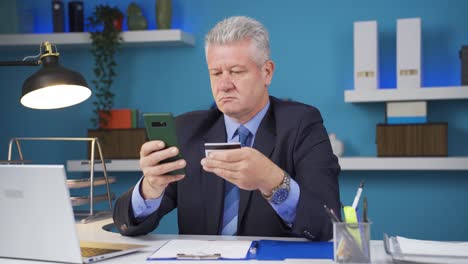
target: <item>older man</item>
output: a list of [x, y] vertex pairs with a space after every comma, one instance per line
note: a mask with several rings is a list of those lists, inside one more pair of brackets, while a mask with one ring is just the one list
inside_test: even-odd
[[[115, 206], [114, 220], [121, 233], [129, 236], [146, 234], [157, 227], [161, 218], [173, 209], [178, 208], [179, 233], [184, 234], [271, 236], [302, 236], [312, 240], [326, 240], [332, 238], [332, 225], [323, 207], [324, 203], [339, 213], [339, 197], [338, 176], [340, 168], [334, 155], [319, 111], [314, 107], [298, 103], [281, 101], [269, 95], [268, 88], [272, 80], [275, 64], [271, 59], [268, 32], [261, 23], [249, 17], [231, 17], [220, 22], [206, 35], [205, 49], [213, 96], [218, 109], [187, 113], [176, 118], [180, 150], [174, 147], [165, 149], [162, 141], [151, 141], [144, 144], [141, 149], [140, 165], [144, 175], [136, 186], [119, 198]], [[205, 158], [204, 142], [241, 142], [243, 148], [211, 153]], [[159, 163], [167, 158], [177, 155], [179, 150], [185, 159], [167, 163]], [[169, 171], [185, 168], [185, 175], [167, 175]]]

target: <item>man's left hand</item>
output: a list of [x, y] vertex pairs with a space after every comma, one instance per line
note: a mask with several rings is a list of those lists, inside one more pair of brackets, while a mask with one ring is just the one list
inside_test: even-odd
[[200, 161], [204, 170], [215, 174], [234, 184], [240, 188], [246, 190], [254, 190], [259, 189], [264, 195], [269, 196], [271, 193], [273, 188], [277, 186], [282, 182], [284, 175], [283, 170], [257, 150], [249, 147], [244, 147], [240, 149], [210, 152], [208, 156]]

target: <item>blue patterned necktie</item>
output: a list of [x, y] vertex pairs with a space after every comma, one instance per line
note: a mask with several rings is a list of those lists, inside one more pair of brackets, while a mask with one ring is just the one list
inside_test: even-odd
[[[221, 235], [236, 235], [237, 233], [238, 214], [239, 202], [239, 188], [233, 184], [227, 181], [225, 181], [224, 211]], [[251, 146], [252, 133], [245, 127], [241, 125], [237, 130], [239, 136], [239, 140], [242, 146]]]

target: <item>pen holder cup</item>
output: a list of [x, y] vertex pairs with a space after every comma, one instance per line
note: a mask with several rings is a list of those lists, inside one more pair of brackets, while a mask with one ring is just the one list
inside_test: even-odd
[[356, 223], [354, 224], [342, 222], [335, 222], [333, 225], [333, 231], [334, 259], [336, 263], [371, 263], [370, 252], [370, 238], [371, 224], [370, 222], [362, 223]]

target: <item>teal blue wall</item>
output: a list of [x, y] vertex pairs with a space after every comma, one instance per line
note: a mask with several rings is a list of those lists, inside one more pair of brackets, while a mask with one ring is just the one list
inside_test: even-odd
[[[245, 0], [231, 1], [199, 0], [174, 0], [174, 26], [195, 34], [197, 42], [195, 47], [173, 48], [124, 48], [118, 56], [118, 76], [114, 87], [116, 94], [116, 108], [130, 107], [145, 112], [170, 111], [178, 114], [193, 110], [208, 108], [212, 102], [203, 49], [203, 35], [218, 21], [230, 15], [245, 15], [257, 18], [271, 31], [272, 56], [277, 66], [270, 92], [277, 97], [288, 98], [314, 105], [321, 110], [328, 130], [345, 142], [345, 156], [376, 156], [375, 125], [384, 121], [384, 103], [344, 104], [343, 92], [353, 87], [353, 21], [377, 19], [379, 31], [381, 87], [395, 87], [396, 41], [396, 18], [422, 17], [423, 69], [423, 86], [439, 86], [460, 85], [460, 69], [458, 51], [463, 44], [468, 44], [467, 18], [468, 2], [463, 0], [375, 1], [368, 0], [290, 1]], [[369, 198], [370, 216], [373, 221], [372, 237], [379, 240], [383, 233], [426, 239], [457, 240], [468, 240], [468, 211], [465, 204], [468, 200], [468, 172], [342, 172], [340, 179], [342, 201], [347, 204], [351, 202], [360, 179], [366, 180], [364, 195]], [[64, 110], [39, 111], [26, 109], [19, 104], [22, 81], [36, 69], [32, 68], [2, 67], [0, 71], [0, 159], [6, 159], [8, 139], [19, 136], [53, 136], [84, 137], [90, 126], [92, 100]], [[428, 104], [430, 122], [449, 122], [449, 156], [468, 156], [467, 140], [468, 128], [468, 105], [466, 100], [454, 101], [435, 101]], [[29, 143], [25, 147], [26, 157], [40, 163], [61, 163], [68, 159], [82, 159], [86, 154], [86, 146], [78, 143]], [[61, 62], [67, 67], [80, 71], [88, 81], [92, 80], [93, 60], [87, 47], [74, 49], [62, 48]], [[37, 0], [28, 2], [36, 11], [34, 32], [51, 32], [50, 7]], [[17, 59], [38, 53], [36, 49], [10, 49], [0, 49], [0, 60]], [[137, 181], [139, 174], [118, 173], [118, 183], [112, 187], [115, 192], [121, 193]], [[142, 6], [149, 20], [150, 28], [154, 28], [154, 1], [135, 1]], [[159, 233], [177, 233], [175, 213], [163, 223]], [[106, 1], [125, 9], [130, 0]], [[102, 1], [85, 1], [87, 15], [94, 4]]]

